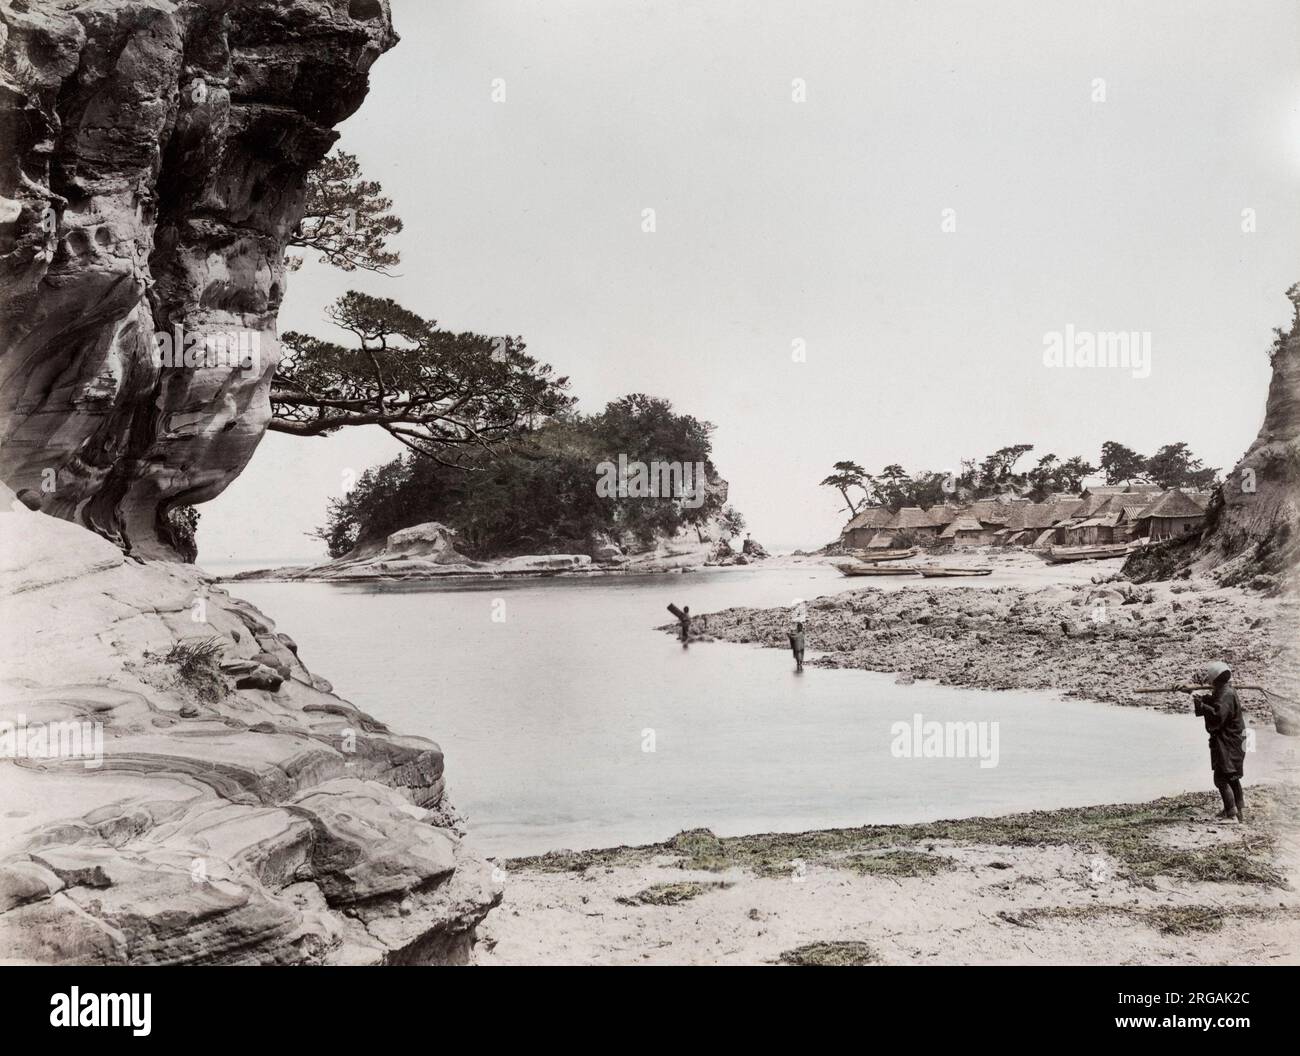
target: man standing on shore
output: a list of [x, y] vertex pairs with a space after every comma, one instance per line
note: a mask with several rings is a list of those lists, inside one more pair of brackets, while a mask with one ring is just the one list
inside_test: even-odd
[[1244, 821], [1244, 799], [1241, 781], [1244, 774], [1244, 739], [1245, 729], [1241, 706], [1233, 688], [1229, 685], [1231, 670], [1225, 662], [1215, 661], [1203, 671], [1203, 681], [1210, 683], [1213, 690], [1208, 694], [1193, 695], [1194, 713], [1203, 718], [1209, 738], [1210, 753], [1215, 785], [1225, 806], [1218, 818]]

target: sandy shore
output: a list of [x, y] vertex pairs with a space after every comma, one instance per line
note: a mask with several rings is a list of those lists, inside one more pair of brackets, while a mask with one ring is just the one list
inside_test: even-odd
[[983, 819], [720, 839], [701, 829], [653, 846], [555, 854], [498, 863], [506, 885], [503, 903], [480, 927], [475, 959], [480, 964], [978, 964], [1073, 963], [1106, 964], [1297, 963], [1300, 959], [1300, 898], [1294, 887], [1300, 860], [1294, 788], [1249, 789], [1249, 825], [1214, 821], [1217, 796], [1201, 793], [1134, 805], [1074, 809]]

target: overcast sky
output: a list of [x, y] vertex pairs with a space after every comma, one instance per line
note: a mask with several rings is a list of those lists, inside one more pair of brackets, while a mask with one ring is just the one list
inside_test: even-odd
[[[835, 536], [845, 516], [833, 491], [817, 486], [836, 459], [941, 470], [1013, 442], [1094, 461], [1109, 438], [1144, 451], [1184, 439], [1208, 464], [1230, 469], [1260, 427], [1272, 327], [1290, 323], [1284, 289], [1300, 278], [1296, 177], [1300, 169], [1300, 20], [1294, 0], [1123, 2], [762, 2], [394, 0], [400, 44], [374, 67], [370, 97], [342, 129], [341, 143], [385, 189], [404, 221], [399, 277], [341, 273], [311, 262], [290, 278], [280, 328], [330, 334], [322, 309], [350, 287], [390, 297], [451, 329], [523, 335], [532, 353], [569, 376], [583, 411], [635, 390], [669, 398], [678, 410], [715, 423], [714, 460], [757, 539], [771, 546], [815, 546]], [[297, 559], [325, 552], [304, 534], [320, 523], [345, 474], [391, 458], [399, 448], [378, 430], [354, 429], [328, 440], [267, 435], [244, 474], [202, 511], [200, 561]], [[1072, 325], [1077, 330], [1150, 332], [1151, 371], [1045, 367], [1044, 336]], [[643, 232], [643, 209], [655, 209], [656, 231]]]

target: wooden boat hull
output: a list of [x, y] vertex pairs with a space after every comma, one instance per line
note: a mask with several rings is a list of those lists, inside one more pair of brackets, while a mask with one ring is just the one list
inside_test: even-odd
[[1036, 552], [1039, 557], [1050, 564], [1068, 563], [1086, 560], [1103, 560], [1124, 557], [1130, 553], [1130, 547], [1126, 544], [1118, 546], [1110, 546], [1067, 548], [1053, 547], [1046, 550]]
[[914, 576], [917, 572], [916, 568], [893, 565], [874, 566], [866, 564], [851, 564], [846, 562], [835, 564], [841, 574], [849, 577], [866, 576]]
[[930, 578], [985, 576], [990, 575], [994, 569], [966, 568], [930, 568], [922, 567], [917, 570], [923, 577]]
[[865, 562], [874, 563], [904, 560], [916, 555], [919, 551], [917, 547], [903, 550], [883, 550], [875, 552], [868, 550], [854, 551], [857, 559]]

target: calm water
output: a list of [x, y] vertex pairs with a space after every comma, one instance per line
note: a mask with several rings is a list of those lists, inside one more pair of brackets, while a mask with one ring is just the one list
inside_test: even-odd
[[[303, 661], [333, 682], [337, 692], [399, 730], [438, 740], [446, 755], [450, 793], [483, 851], [510, 854], [655, 841], [696, 826], [727, 834], [919, 820], [1141, 799], [1210, 787], [1205, 733], [1194, 718], [1059, 699], [1050, 693], [972, 691], [925, 684], [895, 686], [892, 675], [810, 669], [797, 676], [786, 652], [720, 643], [681, 644], [652, 628], [667, 621], [670, 600], [700, 613], [736, 605], [777, 605], [859, 586], [828, 570], [811, 568], [574, 580], [534, 580], [463, 586], [230, 583], [231, 592], [254, 602], [297, 640]], [[998, 722], [999, 765], [983, 769], [976, 758], [895, 758], [890, 725], [920, 713], [925, 720]], [[1259, 731], [1259, 751], [1248, 760], [1248, 778], [1257, 779], [1277, 748], [1272, 731]]]

